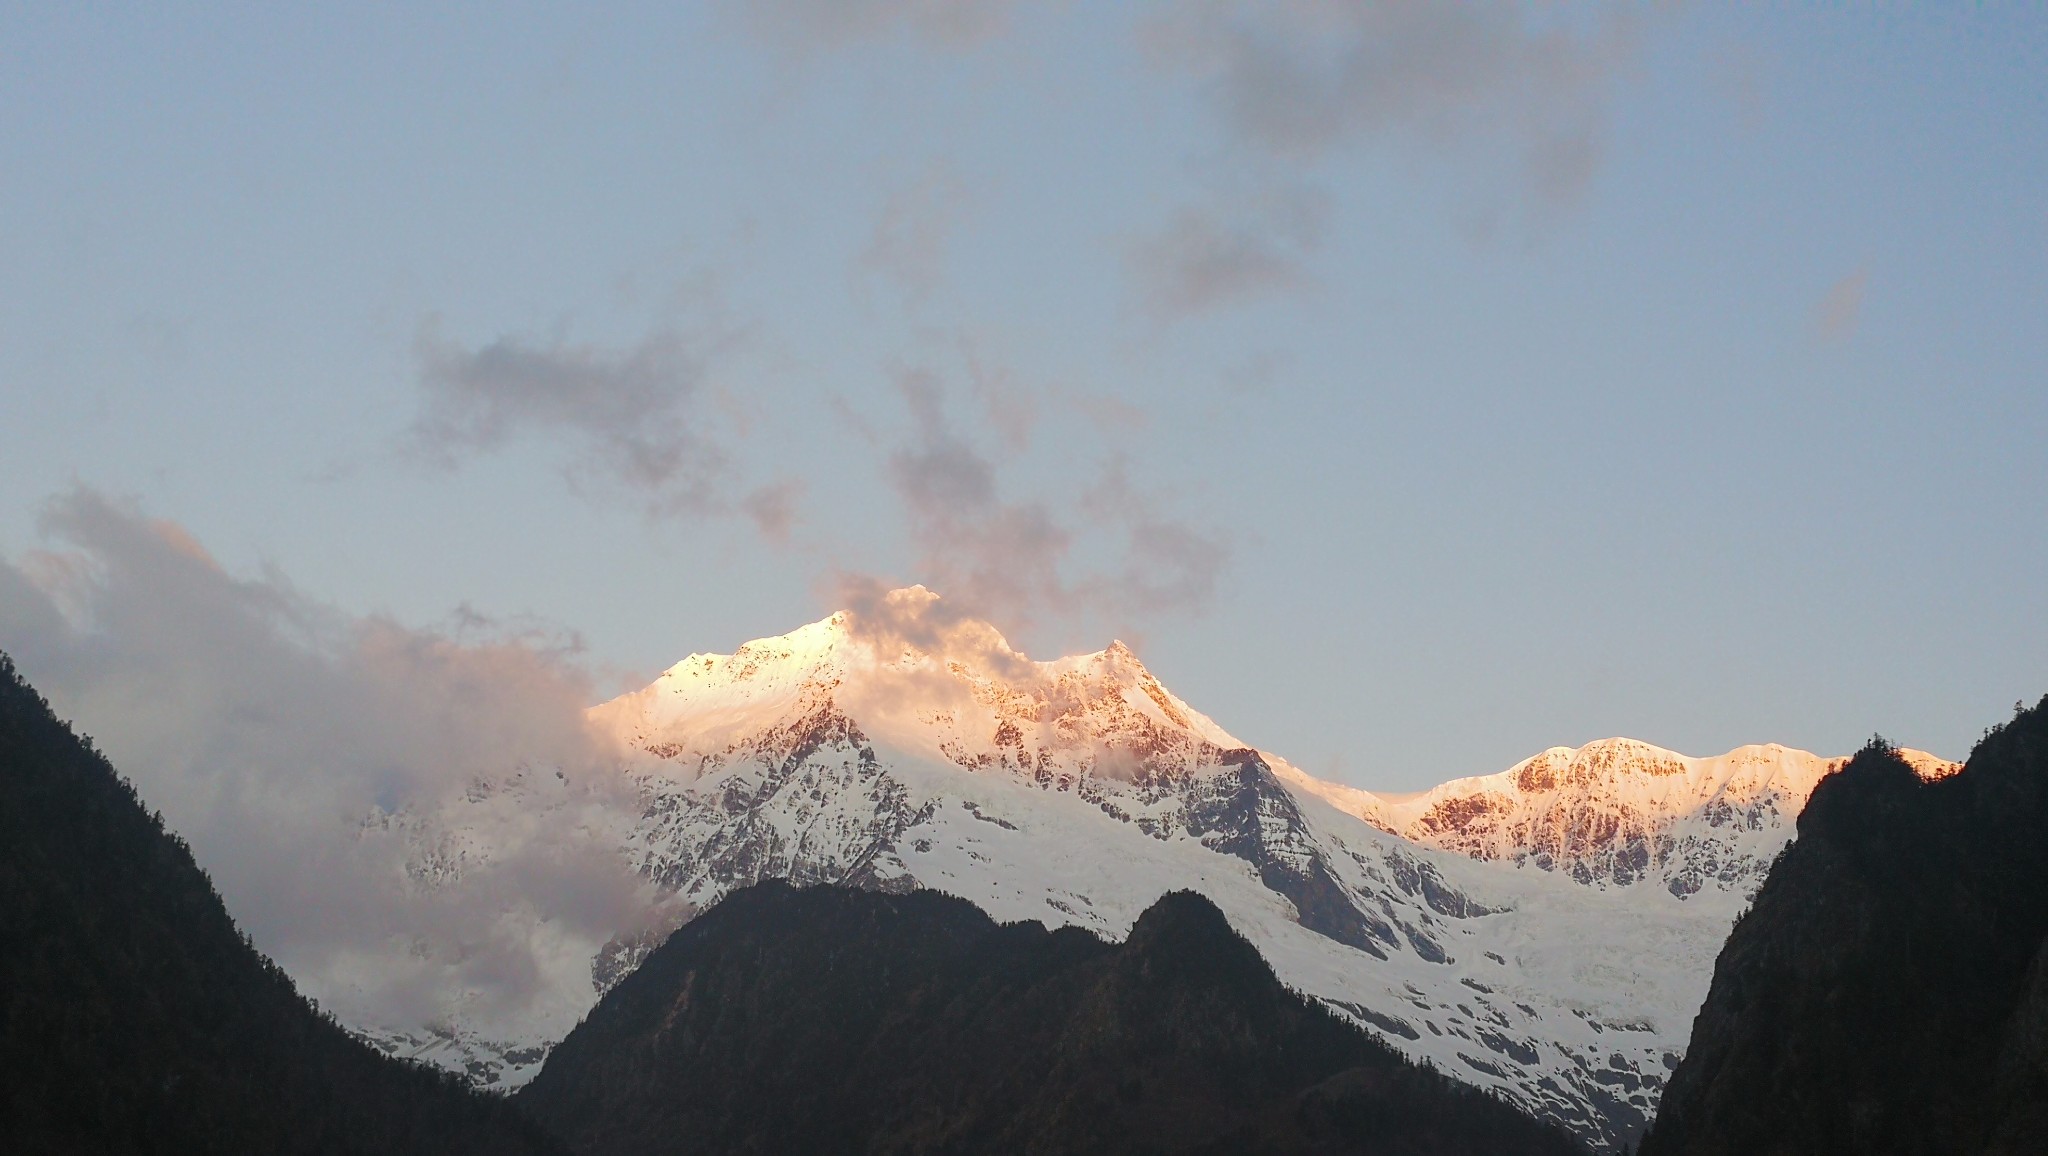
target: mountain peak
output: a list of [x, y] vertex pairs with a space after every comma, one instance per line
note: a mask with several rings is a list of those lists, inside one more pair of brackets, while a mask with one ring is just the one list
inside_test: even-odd
[[1182, 942], [1197, 943], [1236, 935], [1222, 911], [1207, 897], [1196, 891], [1183, 889], [1167, 892], [1141, 913], [1131, 929], [1129, 941], [1133, 943], [1173, 944]]
[[1124, 943], [1130, 958], [1139, 964], [1147, 982], [1158, 983], [1170, 977], [1201, 977], [1208, 982], [1234, 986], [1273, 982], [1273, 971], [1258, 951], [1228, 920], [1211, 899], [1193, 890], [1176, 890], [1165, 893], [1137, 917]]

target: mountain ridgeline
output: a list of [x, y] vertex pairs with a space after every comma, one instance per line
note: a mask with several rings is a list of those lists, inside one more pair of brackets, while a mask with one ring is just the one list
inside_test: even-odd
[[59, 720], [0, 654], [0, 1006], [0, 1135], [11, 1153], [554, 1153], [562, 1150], [502, 1100], [474, 1091], [452, 1075], [386, 1058], [350, 1036], [301, 998], [284, 972], [249, 945], [182, 841], [166, 832], [109, 764]]
[[1641, 1148], [1643, 1156], [1731, 1153], [2036, 1153], [2048, 1150], [2048, 698], [1985, 736], [1961, 772], [1926, 782], [1880, 741], [1819, 785], [1798, 821], [1799, 839], [1784, 853], [1723, 949], [1688, 1052], [1670, 1081], [1659, 1116]]
[[742, 889], [678, 931], [604, 998], [515, 1099], [585, 1156], [644, 1156], [689, 1152], [822, 1153], [1574, 1153], [1577, 1142], [1488, 1094], [1410, 1062], [1320, 1005], [1290, 991], [1209, 901], [1192, 892], [1168, 893], [1142, 915], [1121, 945], [1073, 927], [1050, 931], [1036, 923], [999, 924], [969, 902], [928, 891], [894, 895], [823, 885], [798, 890], [777, 880]]

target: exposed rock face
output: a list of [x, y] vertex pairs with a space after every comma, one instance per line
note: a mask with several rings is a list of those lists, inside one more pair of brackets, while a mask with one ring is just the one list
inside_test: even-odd
[[929, 1153], [1573, 1153], [1573, 1141], [1471, 1087], [1414, 1066], [1323, 1006], [1290, 992], [1207, 899], [1185, 892], [1166, 895], [1140, 916], [1124, 943], [1114, 946], [1077, 929], [996, 923], [967, 902], [926, 892], [899, 897], [823, 886], [804, 891], [769, 882], [736, 892], [660, 947], [563, 1042], [517, 1100], [589, 1156], [651, 1156], [699, 1151]]
[[1643, 1153], [2036, 1152], [2048, 1146], [2048, 866], [2048, 700], [1985, 737], [1960, 773], [1929, 782], [1887, 747], [1871, 746], [1817, 788], [1799, 823], [1800, 836], [1778, 863], [1718, 958], [1711, 990]]

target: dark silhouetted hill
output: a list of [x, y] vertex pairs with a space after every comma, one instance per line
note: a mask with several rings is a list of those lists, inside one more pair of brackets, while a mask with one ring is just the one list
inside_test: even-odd
[[1724, 946], [1687, 1054], [1671, 1079], [1658, 1117], [1641, 1149], [1643, 1156], [1737, 1153], [2048, 1153], [2048, 699], [1982, 739], [1962, 772], [1924, 783], [1883, 743], [1874, 743], [1817, 788], [1799, 820], [1799, 833]]
[[586, 1156], [651, 1156], [658, 1153], [1573, 1153], [1576, 1143], [1486, 1094], [1411, 1063], [1326, 1009], [1282, 987], [1261, 957], [1205, 898], [1186, 892], [1165, 895], [1116, 946], [1075, 928], [1050, 931], [1035, 923], [999, 925], [968, 902], [930, 892], [896, 895], [768, 882], [738, 892], [679, 931], [611, 992], [554, 1053], [518, 1101]]
[[242, 937], [183, 842], [168, 833], [106, 761], [56, 718], [0, 654], [0, 1148], [9, 1153], [353, 1153], [516, 1154], [561, 1151], [507, 1103], [473, 1091], [450, 1076], [381, 1056], [312, 1009], [284, 974]]

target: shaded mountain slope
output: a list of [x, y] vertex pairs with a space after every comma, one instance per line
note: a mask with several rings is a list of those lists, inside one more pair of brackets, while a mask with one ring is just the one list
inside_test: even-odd
[[165, 831], [110, 765], [57, 719], [0, 654], [0, 1005], [0, 1129], [9, 1152], [428, 1153], [547, 1153], [560, 1149], [506, 1103], [473, 1091], [449, 1075], [383, 1058], [318, 1013], [297, 994], [289, 978], [242, 937], [183, 842]]
[[635, 1156], [688, 1151], [933, 1153], [1202, 1152], [1570, 1153], [1574, 1142], [1484, 1093], [1413, 1065], [1320, 1005], [1288, 991], [1210, 902], [1190, 891], [1166, 895], [1140, 917], [1124, 944], [1111, 945], [1075, 927], [1049, 931], [1037, 923], [998, 924], [966, 901], [926, 891], [901, 895], [767, 882], [737, 891], [660, 946], [558, 1046], [518, 1102], [587, 1156]]
[[1799, 838], [1781, 858], [1721, 954], [1687, 1054], [1670, 1082], [1659, 1117], [1641, 1149], [1645, 1156], [1702, 1153], [2040, 1152], [2048, 1149], [2048, 699], [1985, 736], [1960, 774], [1925, 782], [1888, 747], [1874, 742], [1839, 773], [1822, 781], [1799, 820]]

